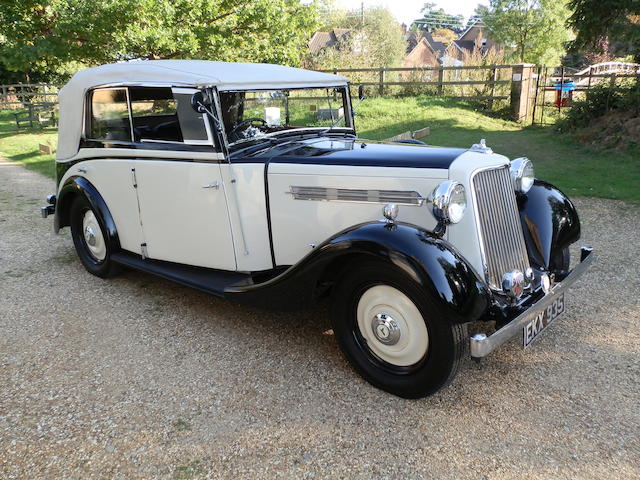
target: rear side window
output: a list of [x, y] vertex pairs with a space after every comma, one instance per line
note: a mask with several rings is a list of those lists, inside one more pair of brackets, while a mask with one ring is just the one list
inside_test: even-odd
[[191, 107], [191, 97], [195, 90], [178, 88], [163, 88], [133, 87], [129, 89], [135, 142], [174, 142], [192, 144], [210, 144], [210, 137], [205, 119]]
[[127, 88], [110, 88], [94, 90], [91, 95], [90, 139], [99, 140], [116, 140], [143, 143], [175, 143], [212, 145], [212, 137], [209, 126], [202, 113], [196, 112], [191, 106], [191, 97], [197, 90], [190, 88], [151, 87], [129, 87]]
[[129, 114], [126, 88], [116, 88], [112, 89], [104, 89], [94, 90], [91, 95], [91, 111], [90, 138], [95, 139], [108, 140], [131, 141], [131, 126]]

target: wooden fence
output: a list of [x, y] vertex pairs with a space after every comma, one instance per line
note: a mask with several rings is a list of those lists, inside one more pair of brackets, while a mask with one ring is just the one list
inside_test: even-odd
[[[538, 67], [526, 65], [501, 65], [446, 67], [379, 68], [332, 69], [322, 71], [346, 76], [351, 82], [353, 97], [362, 92], [365, 96], [386, 95], [411, 95], [422, 94], [480, 102], [488, 108], [509, 107], [512, 119], [525, 123], [545, 123], [545, 115], [548, 121], [554, 110], [559, 113], [563, 107], [557, 107], [554, 102], [557, 89], [554, 85], [570, 80], [575, 82], [574, 99], [596, 85], [606, 82], [611, 85], [629, 78], [639, 79], [640, 70], [613, 72], [605, 72], [600, 67], [578, 72], [563, 68]], [[0, 85], [0, 108], [33, 109], [55, 107], [60, 86], [43, 84], [16, 84], [12, 85]], [[608, 63], [606, 68], [613, 68], [614, 64]]]
[[0, 108], [19, 109], [36, 106], [45, 107], [50, 107], [56, 105], [58, 100], [57, 97], [60, 86], [52, 84], [12, 84], [8, 85], [0, 85]]
[[321, 70], [324, 72], [342, 75], [349, 78], [353, 87], [361, 89], [368, 95], [403, 94], [415, 94], [424, 93], [442, 97], [462, 99], [486, 102], [490, 109], [496, 100], [509, 100], [513, 65], [489, 65], [483, 66], [391, 68], [358, 68]]

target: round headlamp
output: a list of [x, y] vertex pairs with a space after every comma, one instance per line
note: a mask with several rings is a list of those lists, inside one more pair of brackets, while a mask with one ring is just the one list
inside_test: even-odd
[[532, 162], [528, 158], [523, 157], [512, 160], [510, 167], [510, 173], [515, 191], [524, 194], [528, 192], [533, 185], [535, 176]]
[[438, 221], [446, 224], [453, 223], [458, 223], [462, 218], [466, 209], [466, 198], [464, 186], [458, 182], [449, 180], [441, 183], [437, 186], [431, 194], [430, 199], [432, 206], [432, 211], [434, 216]]

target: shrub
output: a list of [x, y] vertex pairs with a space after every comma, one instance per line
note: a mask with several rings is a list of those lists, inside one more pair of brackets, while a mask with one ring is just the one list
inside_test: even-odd
[[638, 116], [640, 113], [640, 82], [635, 81], [631, 84], [608, 86], [599, 85], [591, 88], [587, 93], [584, 100], [575, 101], [564, 118], [557, 123], [560, 130], [574, 130], [588, 126], [594, 121], [613, 111], [620, 112], [626, 112], [631, 116]]
[[640, 147], [640, 82], [617, 86], [598, 86], [591, 89], [584, 100], [576, 101], [568, 112], [565, 118], [558, 121], [557, 126], [560, 131], [568, 132], [579, 141], [601, 148], [618, 150], [623, 151]]

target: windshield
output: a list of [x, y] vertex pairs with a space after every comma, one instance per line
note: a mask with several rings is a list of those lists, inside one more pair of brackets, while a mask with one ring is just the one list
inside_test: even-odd
[[325, 130], [331, 128], [352, 128], [346, 87], [336, 88], [322, 88], [294, 89], [220, 92], [220, 101], [224, 125], [229, 145], [244, 141], [274, 135], [294, 129], [311, 129]]

